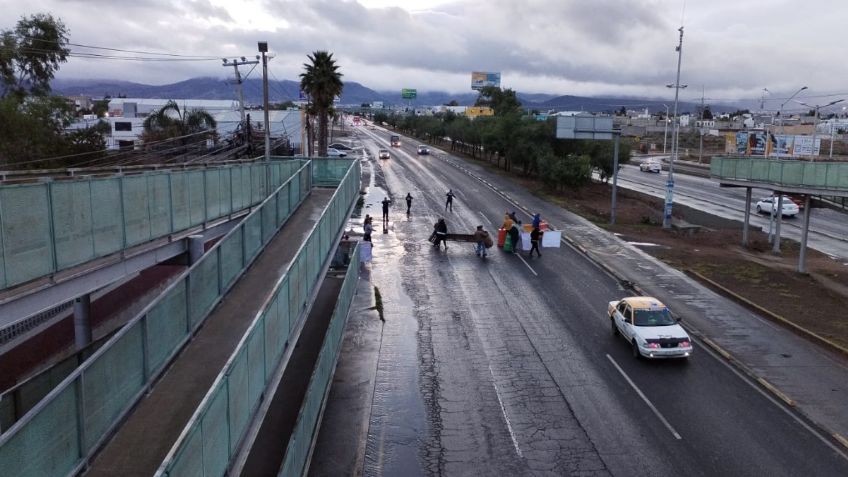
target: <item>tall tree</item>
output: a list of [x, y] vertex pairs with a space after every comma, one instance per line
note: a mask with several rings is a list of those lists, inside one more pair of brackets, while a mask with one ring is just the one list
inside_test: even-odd
[[67, 47], [68, 41], [68, 30], [62, 21], [48, 14], [36, 14], [28, 18], [23, 17], [18, 21], [14, 30], [0, 30], [0, 98], [12, 94], [22, 98], [28, 94], [41, 95], [50, 93], [50, 83], [61, 63], [65, 62], [70, 51]]
[[304, 63], [305, 71], [300, 74], [301, 82], [301, 89], [308, 95], [318, 117], [319, 126], [318, 131], [318, 155], [326, 157], [327, 151], [328, 125], [329, 112], [335, 97], [340, 95], [343, 89], [342, 74], [338, 71], [339, 67], [335, 62], [332, 53], [325, 51], [316, 51], [307, 56], [311, 63]]
[[515, 91], [509, 88], [503, 90], [499, 87], [491, 86], [487, 86], [482, 88], [476, 101], [474, 106], [488, 106], [492, 108], [496, 116], [501, 116], [514, 113], [520, 113], [522, 109], [521, 103], [518, 99]]
[[[197, 109], [181, 110], [178, 104], [171, 99], [161, 108], [147, 117], [143, 123], [144, 130], [142, 138], [146, 143], [154, 143], [170, 139], [174, 139], [177, 145], [186, 145], [210, 138], [218, 138], [215, 129], [217, 124], [214, 118], [206, 111]], [[168, 147], [175, 145], [169, 141]]]

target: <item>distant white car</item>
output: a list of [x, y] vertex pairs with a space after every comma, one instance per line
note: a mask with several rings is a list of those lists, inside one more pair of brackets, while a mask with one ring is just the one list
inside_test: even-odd
[[[757, 213], [764, 214], [772, 214], [777, 207], [778, 197], [773, 196], [764, 198], [758, 201], [755, 206]], [[794, 217], [799, 213], [800, 209], [796, 203], [789, 197], [784, 195], [782, 202], [782, 215], [785, 217]]]
[[390, 152], [386, 149], [380, 149], [378, 155], [379, 159], [390, 159]]
[[417, 150], [417, 154], [420, 155], [429, 155], [430, 152], [428, 147], [425, 145], [418, 145]]
[[327, 157], [346, 157], [347, 153], [337, 150], [339, 149], [332, 148], [328, 148], [327, 151]]
[[661, 173], [662, 167], [660, 161], [653, 159], [647, 159], [639, 164], [640, 171], [645, 172], [650, 172]]
[[633, 356], [637, 358], [687, 358], [691, 356], [693, 351], [692, 341], [689, 336], [663, 303], [653, 297], [633, 296], [609, 302], [608, 307], [608, 314], [611, 321], [612, 334], [621, 335], [630, 344]]

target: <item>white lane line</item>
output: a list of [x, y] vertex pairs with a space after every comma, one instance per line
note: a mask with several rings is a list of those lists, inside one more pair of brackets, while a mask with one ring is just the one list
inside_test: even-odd
[[515, 254], [527, 267], [534, 275], [538, 277], [538, 275], [535, 271], [524, 259], [521, 255], [520, 253], [516, 252], [516, 254]]
[[642, 399], [676, 439], [681, 440], [682, 438], [652, 403], [635, 384], [618, 364], [609, 354], [605, 354], [608, 359], [631, 386]]
[[523, 454], [518, 444], [516, 436], [509, 419], [503, 402], [500, 395], [499, 389], [494, 376], [492, 368], [490, 362], [488, 365], [492, 378], [492, 382], [496, 395], [498, 401], [503, 415], [513, 444], [518, 456], [523, 458]]

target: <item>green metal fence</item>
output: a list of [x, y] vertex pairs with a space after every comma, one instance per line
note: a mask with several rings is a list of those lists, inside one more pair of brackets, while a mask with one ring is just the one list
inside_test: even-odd
[[728, 157], [712, 157], [711, 162], [711, 177], [721, 179], [771, 184], [776, 185], [820, 189], [824, 192], [829, 191], [848, 191], [848, 162], [813, 162], [794, 160], [761, 159]]
[[260, 203], [276, 188], [304, 164], [304, 160], [275, 160], [270, 162], [223, 166], [199, 170], [151, 172], [115, 177], [0, 186], [0, 290], [57, 272], [158, 238], [189, 229]]
[[[289, 267], [277, 282], [266, 301], [195, 413], [157, 472], [156, 476], [176, 476], [189, 475], [207, 477], [224, 475], [233, 456], [236, 452], [262, 396], [289, 342], [290, 334], [298, 328], [305, 317], [304, 312], [320, 284], [319, 279], [323, 269], [332, 258], [331, 253], [335, 247], [359, 192], [360, 167], [358, 162], [341, 161], [329, 166], [345, 173], [333, 172], [339, 178], [336, 191], [306, 240], [301, 246]], [[346, 316], [358, 273], [358, 246], [346, 276], [331, 328], [335, 336], [343, 319], [336, 319], [336, 314]]]
[[327, 395], [338, 357], [344, 330], [352, 300], [356, 290], [360, 260], [358, 244], [351, 256], [351, 260], [341, 290], [340, 295], [324, 338], [323, 343], [293, 430], [287, 446], [283, 462], [278, 475], [283, 477], [303, 475], [313, 440], [317, 433], [317, 423], [322, 406]]
[[[91, 357], [64, 380], [28, 413], [0, 437], [0, 467], [5, 475], [20, 477], [62, 476], [77, 473], [110, 432], [143, 394], [241, 274], [273, 235], [270, 231], [279, 229], [311, 189], [311, 164], [307, 162], [271, 194], [253, 211], [149, 305], [133, 318]], [[246, 203], [260, 197], [246, 186], [241, 196]], [[250, 167], [249, 174], [264, 174], [268, 170], [263, 167]], [[212, 401], [217, 407], [225, 396]], [[250, 184], [259, 184], [259, 179], [254, 177]]]

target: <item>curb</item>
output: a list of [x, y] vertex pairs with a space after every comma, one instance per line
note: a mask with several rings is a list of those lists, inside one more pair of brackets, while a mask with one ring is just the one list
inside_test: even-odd
[[685, 272], [692, 275], [741, 303], [756, 310], [758, 312], [796, 331], [815, 342], [847, 356], [848, 356], [848, 348], [836, 343], [831, 340], [805, 328], [775, 313], [768, 310], [744, 297], [739, 295], [725, 287], [695, 271], [687, 268]]

